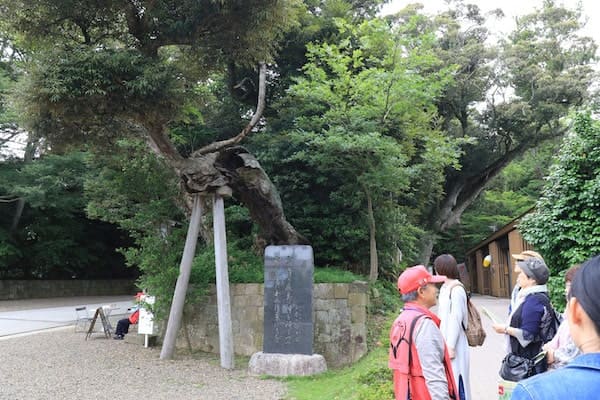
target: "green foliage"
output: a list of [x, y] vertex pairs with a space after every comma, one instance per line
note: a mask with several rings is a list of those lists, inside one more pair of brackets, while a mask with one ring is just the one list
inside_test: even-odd
[[569, 268], [573, 264], [579, 263], [600, 252], [600, 146], [600, 123], [592, 118], [588, 112], [576, 115], [572, 132], [566, 136], [550, 170], [542, 195], [536, 205], [535, 211], [524, 218], [519, 226], [525, 239], [534, 245], [544, 256], [554, 274]]
[[[158, 319], [165, 318], [168, 314], [174, 289], [174, 285], [179, 274], [179, 262], [181, 258], [182, 244], [185, 238], [185, 230], [177, 228], [172, 230], [169, 235], [163, 236], [157, 234], [153, 235], [147, 234], [138, 236], [135, 241], [135, 245], [121, 250], [125, 257], [129, 266], [138, 268], [141, 272], [137, 285], [156, 297], [154, 310]], [[191, 295], [186, 300], [191, 303], [195, 295], [203, 294], [202, 287], [197, 294], [192, 290]]]
[[388, 280], [378, 280], [378, 281], [370, 283], [369, 310], [369, 315], [386, 315], [391, 311], [399, 310], [400, 303], [401, 304], [396, 282]]
[[3, 265], [8, 266], [17, 264], [23, 254], [21, 250], [20, 252], [19, 246], [12, 242], [8, 231], [4, 229], [0, 229], [0, 260]]
[[300, 2], [293, 0], [273, 2], [258, 0], [250, 0], [240, 3], [230, 0], [217, 1], [207, 0], [181, 0], [175, 6], [168, 0], [131, 2], [115, 1], [90, 2], [83, 0], [43, 0], [32, 3], [25, 0], [13, 0], [0, 2], [3, 15], [12, 28], [22, 33], [32, 47], [42, 48], [46, 47], [87, 45], [97, 48], [109, 46], [122, 46], [137, 47], [144, 53], [151, 56], [161, 47], [172, 45], [192, 46], [196, 54], [206, 60], [216, 62], [225, 59], [236, 59], [252, 65], [260, 60], [268, 60], [278, 46], [278, 40], [287, 29], [295, 24], [297, 13], [301, 10]]
[[364, 277], [353, 273], [349, 271], [336, 268], [326, 267], [320, 268], [315, 266], [314, 275], [314, 283], [350, 283], [356, 281], [364, 280]]
[[[253, 253], [251, 249], [245, 248], [243, 242], [229, 240], [227, 245], [228, 267], [229, 281], [232, 283], [260, 283], [264, 282], [264, 267], [262, 258]], [[194, 261], [191, 282], [196, 285], [202, 284], [205, 288], [208, 284], [214, 284], [216, 280], [214, 247], [212, 246], [204, 246], [199, 251]]]
[[48, 155], [28, 163], [17, 161], [7, 162], [0, 164], [0, 194], [6, 194], [13, 198], [20, 198], [24, 200], [24, 211], [14, 232], [10, 233], [6, 228], [10, 227], [15, 216], [17, 202], [0, 203], [0, 275], [4, 278], [40, 278], [45, 279], [126, 277], [132, 274], [123, 271], [124, 260], [114, 251], [115, 247], [127, 242], [127, 237], [110, 225], [85, 219], [83, 193], [83, 182], [88, 173], [93, 174], [93, 170], [88, 170], [84, 161], [87, 156], [83, 153], [71, 153], [64, 155]]
[[[497, 176], [514, 160], [545, 142], [562, 137], [567, 130], [563, 119], [573, 110], [591, 99], [590, 87], [594, 81], [593, 63], [595, 59], [596, 46], [590, 38], [581, 35], [582, 18], [578, 12], [562, 8], [553, 1], [545, 1], [540, 9], [518, 19], [516, 29], [497, 45], [489, 39], [489, 33], [485, 26], [485, 17], [477, 8], [460, 1], [450, 3], [450, 10], [439, 15], [432, 21], [439, 37], [437, 54], [445, 63], [457, 63], [454, 79], [437, 101], [442, 128], [447, 136], [466, 138], [461, 148], [460, 169], [446, 169], [443, 200], [432, 207], [422, 225], [435, 238], [462, 220], [464, 212], [490, 184], [491, 179]], [[461, 253], [466, 246], [460, 231], [448, 232], [446, 242], [437, 251], [452, 248]], [[498, 225], [506, 220], [503, 212], [497, 217], [491, 214], [469, 223], [485, 230], [485, 225]], [[501, 201], [511, 208], [522, 209], [513, 202], [528, 202], [518, 194], [514, 199], [506, 198]], [[423, 255], [427, 256], [429, 243], [425, 241]], [[475, 235], [488, 236], [482, 230]], [[519, 216], [513, 213], [509, 219]]]
[[85, 180], [85, 193], [87, 201], [87, 212], [90, 217], [118, 225], [122, 229], [128, 232], [134, 242], [132, 246], [121, 249], [129, 266], [139, 268], [141, 275], [137, 285], [157, 297], [156, 309], [158, 317], [167, 315], [173, 293], [174, 284], [179, 274], [179, 264], [187, 227], [184, 216], [177, 204], [180, 194], [176, 188], [176, 177], [160, 158], [146, 151], [146, 144], [138, 139], [123, 139], [116, 142], [113, 153], [96, 153], [88, 159], [88, 166], [97, 172]]
[[549, 277], [547, 284], [552, 304], [557, 310], [562, 311], [566, 308], [565, 287], [565, 277], [566, 269], [561, 271], [557, 274]]
[[[15, 85], [15, 80], [10, 75], [10, 73], [0, 66], [0, 129], [4, 130], [12, 124], [14, 124], [17, 119], [15, 111], [10, 108], [8, 102], [8, 96], [12, 89]], [[3, 144], [1, 140], [3, 136], [0, 136], [0, 144]]]
[[358, 382], [362, 385], [358, 388], [357, 399], [364, 400], [376, 400], [386, 398], [392, 398], [394, 394], [392, 375], [392, 371], [386, 366], [380, 366], [382, 367], [372, 369], [358, 376]]
[[174, 223], [180, 222], [184, 217], [177, 206], [179, 193], [176, 184], [176, 178], [170, 169], [166, 167], [165, 163], [153, 154], [146, 151], [146, 144], [138, 139], [118, 140], [112, 153], [106, 154], [97, 153], [91, 156], [87, 164], [98, 172], [85, 181], [85, 190], [87, 201], [87, 212], [90, 217], [117, 224], [135, 238], [141, 237], [145, 234], [155, 235], [161, 232], [167, 233]]
[[553, 156], [559, 145], [559, 141], [554, 140], [546, 142], [538, 147], [526, 151], [524, 155], [510, 164], [494, 179], [490, 182], [488, 187], [464, 213], [459, 224], [444, 233], [434, 247], [434, 254], [450, 253], [456, 256], [459, 261], [465, 253], [494, 232], [532, 208], [539, 197], [544, 183], [544, 176], [547, 172]]
[[20, 94], [19, 103], [27, 118], [26, 122], [30, 128], [57, 144], [91, 143], [104, 144], [113, 142], [116, 138], [131, 134], [133, 128], [127, 120], [143, 119], [144, 115], [162, 113], [175, 114], [181, 99], [183, 82], [174, 75], [175, 65], [161, 63], [143, 56], [131, 49], [92, 48], [87, 45], [65, 49], [58, 47], [38, 57], [37, 61], [29, 63], [29, 75], [18, 90]]
[[432, 101], [450, 79], [449, 69], [431, 74], [431, 68], [440, 62], [431, 51], [434, 38], [431, 31], [414, 35], [406, 27], [392, 28], [383, 21], [375, 19], [356, 25], [340, 19], [336, 23], [338, 41], [309, 45], [304, 72], [277, 105], [279, 116], [271, 127], [276, 135], [256, 136], [252, 144], [279, 190], [286, 208], [286, 215], [314, 246], [318, 265], [348, 265], [348, 269], [364, 274], [368, 257], [369, 219], [367, 204], [369, 197], [373, 203], [379, 255], [384, 271], [393, 267], [398, 245], [410, 258], [420, 231], [414, 223], [421, 210], [440, 195], [444, 168], [457, 160], [455, 142], [446, 138], [430, 126], [435, 115]]

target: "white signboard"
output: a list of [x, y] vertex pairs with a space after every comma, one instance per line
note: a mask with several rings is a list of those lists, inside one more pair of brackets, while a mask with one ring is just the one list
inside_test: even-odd
[[143, 295], [140, 299], [141, 304], [140, 306], [140, 310], [138, 326], [138, 334], [154, 335], [154, 325], [153, 314], [149, 308], [144, 306], [147, 305], [152, 306], [155, 302], [155, 296]]

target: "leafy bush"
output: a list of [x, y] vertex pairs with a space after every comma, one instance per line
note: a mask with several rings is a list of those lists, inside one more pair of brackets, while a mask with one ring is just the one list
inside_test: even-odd
[[364, 277], [353, 273], [349, 271], [331, 267], [315, 268], [314, 273], [314, 283], [350, 283], [359, 280], [364, 280]]
[[[264, 280], [264, 271], [263, 262], [261, 258], [252, 252], [252, 250], [240, 247], [240, 241], [228, 242], [227, 249], [229, 282], [234, 283], [262, 283]], [[194, 284], [207, 284], [214, 283], [216, 278], [215, 273], [215, 263], [214, 248], [211, 246], [206, 246], [196, 255], [193, 265], [192, 276]]]
[[566, 305], [566, 301], [564, 293], [565, 283], [564, 279], [566, 271], [567, 270], [563, 270], [556, 275], [550, 277], [547, 283], [551, 300], [552, 303], [556, 310], [560, 311], [564, 310]]
[[370, 315], [380, 314], [381, 315], [385, 315], [392, 311], [398, 311], [401, 304], [400, 296], [395, 283], [387, 281], [377, 281], [370, 284], [370, 296], [369, 309], [368, 311]]
[[519, 226], [524, 238], [535, 246], [543, 255], [554, 274], [569, 268], [573, 264], [579, 263], [600, 252], [600, 178], [600, 123], [592, 118], [589, 113], [576, 115], [573, 131], [565, 139], [551, 169], [541, 197], [537, 203], [535, 211], [524, 217]]
[[137, 283], [138, 287], [145, 289], [157, 298], [154, 308], [155, 316], [160, 319], [168, 315], [175, 283], [179, 274], [179, 263], [181, 256], [182, 248], [181, 244], [185, 236], [185, 231], [181, 229], [175, 229], [165, 237], [158, 235], [149, 235], [136, 238], [136, 246], [121, 250], [125, 256], [129, 266], [136, 266], [142, 271]]

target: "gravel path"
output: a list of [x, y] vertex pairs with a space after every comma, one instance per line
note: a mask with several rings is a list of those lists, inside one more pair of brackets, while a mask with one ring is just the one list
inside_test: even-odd
[[0, 399], [21, 400], [91, 399], [98, 400], [133, 399], [158, 400], [165, 399], [186, 400], [241, 399], [280, 400], [285, 398], [286, 388], [282, 382], [247, 376], [245, 363], [232, 371], [221, 369], [217, 356], [203, 354], [194, 356], [178, 355], [176, 360], [168, 361], [159, 360], [160, 348], [145, 348], [139, 345], [105, 338], [100, 334], [93, 335], [88, 341], [84, 341], [85, 333], [74, 333], [72, 327], [24, 336], [4, 338], [0, 341]]

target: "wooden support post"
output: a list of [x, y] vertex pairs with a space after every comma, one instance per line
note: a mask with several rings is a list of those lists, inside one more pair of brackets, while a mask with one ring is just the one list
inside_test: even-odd
[[232, 332], [231, 312], [228, 271], [227, 252], [224, 207], [224, 201], [222, 196], [215, 194], [213, 198], [213, 224], [215, 253], [216, 275], [218, 314], [219, 337], [221, 368], [234, 369], [233, 337]]
[[160, 359], [172, 359], [174, 353], [177, 334], [179, 330], [181, 323], [190, 274], [198, 237], [201, 218], [201, 203], [199, 195], [194, 195], [194, 203], [188, 229], [184, 250], [180, 266], [180, 272], [177, 280], [163, 344], [160, 355]]

